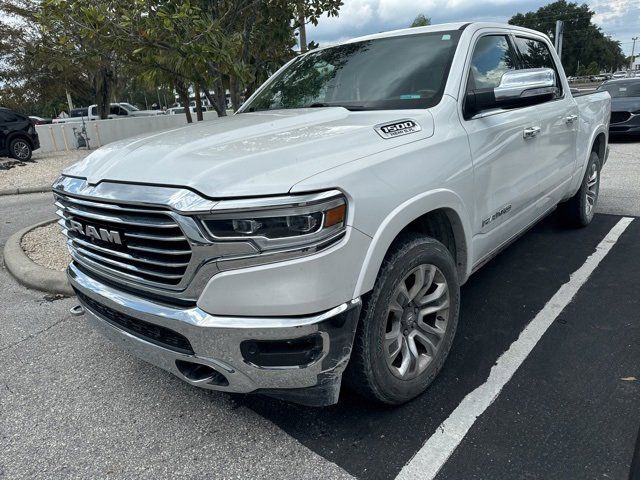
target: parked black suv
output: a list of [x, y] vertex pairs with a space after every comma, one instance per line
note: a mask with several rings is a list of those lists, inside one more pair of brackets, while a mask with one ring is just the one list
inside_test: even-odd
[[30, 160], [33, 151], [40, 147], [39, 139], [33, 122], [26, 116], [17, 113], [5, 108], [0, 108], [0, 156], [4, 156], [8, 155], [18, 160], [23, 161]]

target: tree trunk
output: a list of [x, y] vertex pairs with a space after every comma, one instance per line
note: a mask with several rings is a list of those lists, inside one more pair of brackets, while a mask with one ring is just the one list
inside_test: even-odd
[[185, 109], [185, 113], [187, 121], [189, 124], [193, 122], [190, 109], [189, 100], [188, 89], [185, 84], [181, 81], [176, 81], [175, 86], [181, 101], [182, 105]]
[[194, 84], [195, 99], [196, 107], [196, 114], [197, 120], [198, 122], [203, 121], [202, 101], [199, 86], [196, 84]]
[[210, 93], [207, 87], [204, 83], [201, 83], [201, 87], [206, 97], [209, 101], [211, 105], [219, 116], [222, 116], [217, 105], [216, 104], [216, 100]]
[[[220, 77], [214, 84], [215, 93], [212, 96], [204, 83], [201, 84], [201, 87], [205, 94], [205, 95], [220, 118], [221, 117], [226, 116], [226, 100], [224, 92], [224, 88]], [[220, 92], [222, 92], [221, 95], [223, 97], [220, 97]]]
[[217, 112], [219, 116], [226, 116], [227, 103], [223, 79], [221, 75], [215, 82], [215, 90], [214, 94], [217, 101], [217, 105], [221, 108], [221, 112]]
[[96, 76], [96, 102], [98, 113], [100, 119], [107, 119], [110, 112], [110, 104], [111, 90], [113, 78], [113, 74], [108, 67], [101, 67]]
[[230, 76], [230, 91], [232, 107], [235, 113], [240, 107], [240, 88], [238, 80], [236, 76]]

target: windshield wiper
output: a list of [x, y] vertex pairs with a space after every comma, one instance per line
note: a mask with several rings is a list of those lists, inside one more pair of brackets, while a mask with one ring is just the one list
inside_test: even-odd
[[367, 109], [363, 106], [359, 105], [351, 105], [333, 104], [320, 102], [316, 102], [307, 106], [306, 108], [310, 108], [333, 107], [342, 107], [348, 110], [353, 111], [365, 110]]

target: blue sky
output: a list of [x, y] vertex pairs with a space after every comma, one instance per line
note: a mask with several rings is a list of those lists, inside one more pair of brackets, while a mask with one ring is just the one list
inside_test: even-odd
[[[322, 18], [317, 27], [310, 26], [307, 33], [308, 39], [324, 44], [334, 42], [367, 34], [407, 27], [420, 12], [432, 18], [432, 24], [461, 21], [493, 21], [506, 22], [513, 14], [537, 10], [539, 7], [552, 2], [543, 0], [343, 0], [344, 4], [338, 18]], [[640, 37], [640, 0], [583, 0], [596, 12], [595, 21], [604, 32], [620, 42], [626, 55], [631, 55], [632, 37]], [[636, 56], [640, 51], [640, 39], [636, 44]]]

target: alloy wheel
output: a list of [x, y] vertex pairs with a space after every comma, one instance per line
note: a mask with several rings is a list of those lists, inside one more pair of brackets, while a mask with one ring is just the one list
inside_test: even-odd
[[15, 158], [21, 160], [25, 160], [29, 158], [30, 148], [28, 144], [24, 141], [20, 140], [15, 142], [13, 146], [13, 153]]
[[591, 165], [587, 182], [586, 194], [585, 211], [588, 218], [591, 215], [596, 204], [599, 191], [599, 174], [598, 169], [596, 163], [592, 163]]
[[395, 288], [387, 312], [387, 325], [384, 340], [384, 351], [387, 364], [394, 376], [403, 380], [410, 380], [420, 375], [436, 357], [444, 338], [448, 325], [450, 292], [446, 279], [441, 271], [435, 265], [423, 264], [410, 271]]

